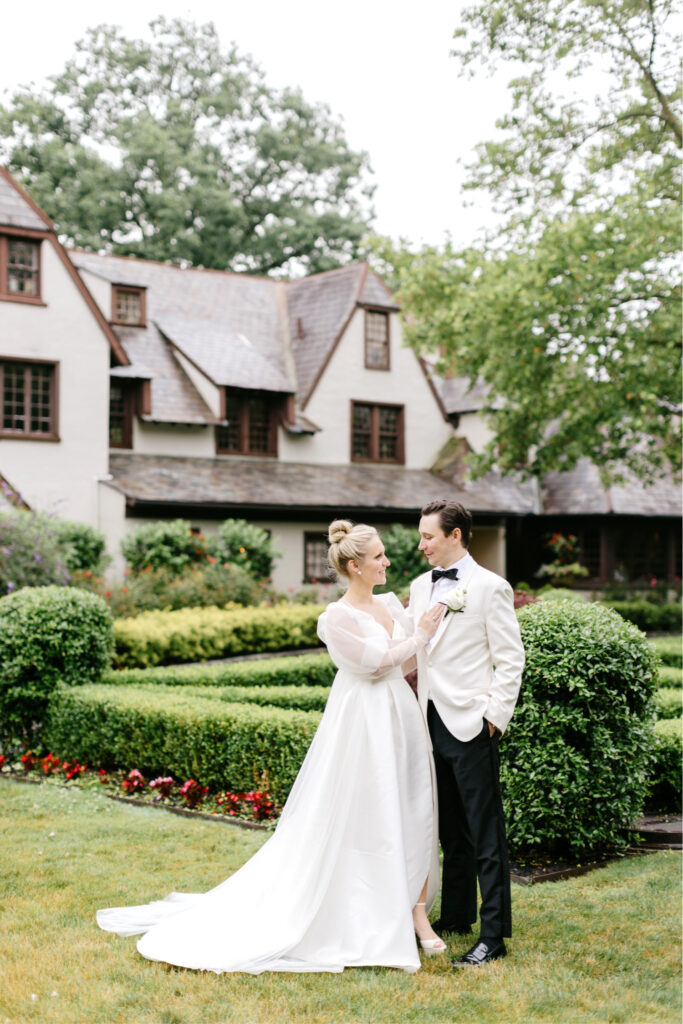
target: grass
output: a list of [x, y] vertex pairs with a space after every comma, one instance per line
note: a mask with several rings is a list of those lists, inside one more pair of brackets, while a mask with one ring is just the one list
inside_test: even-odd
[[[513, 915], [516, 930], [508, 959], [472, 973], [454, 974], [447, 958], [433, 958], [415, 976], [384, 969], [350, 969], [342, 975], [212, 975], [147, 962], [136, 953], [135, 942], [98, 931], [93, 917], [97, 907], [149, 901], [175, 889], [203, 892], [233, 871], [265, 841], [264, 835], [206, 821], [186, 819], [108, 801], [99, 791], [21, 784], [0, 779], [0, 861], [3, 878], [0, 914], [0, 1024], [277, 1024], [287, 1021], [315, 1024], [390, 1024], [412, 1022], [423, 1024], [580, 1024], [680, 1022], [680, 855], [671, 851], [623, 860], [577, 879], [526, 888], [513, 886]], [[463, 938], [452, 941], [451, 954], [459, 954], [467, 944]]]

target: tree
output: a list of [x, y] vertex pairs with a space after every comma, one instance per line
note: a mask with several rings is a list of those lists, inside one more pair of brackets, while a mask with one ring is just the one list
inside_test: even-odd
[[[528, 73], [511, 81], [513, 112], [498, 122], [503, 138], [480, 145], [468, 187], [488, 189], [507, 220], [498, 235], [460, 253], [450, 245], [412, 253], [381, 242], [376, 250], [392, 271], [407, 318], [407, 339], [420, 351], [438, 354], [438, 369], [485, 382], [488, 388], [486, 410], [495, 437], [472, 464], [475, 474], [491, 468], [533, 476], [573, 467], [582, 455], [592, 458], [608, 482], [628, 468], [645, 480], [680, 464], [680, 282], [675, 259], [679, 244], [678, 186], [681, 130], [676, 111], [678, 85], [669, 63], [676, 45], [663, 34], [671, 4], [628, 0], [535, 0], [502, 4], [484, 0], [464, 12], [456, 53], [466, 72], [478, 61], [510, 60], [526, 66]], [[588, 105], [580, 96], [568, 102], [557, 95], [561, 73], [585, 86], [584, 71], [598, 62], [610, 86], [605, 98]]]
[[307, 103], [298, 90], [269, 88], [260, 69], [233, 48], [223, 53], [214, 26], [160, 18], [151, 23], [152, 42], [126, 39], [117, 27], [100, 26], [89, 31], [62, 73], [52, 78], [48, 95], [22, 87], [0, 113], [0, 151], [10, 169], [51, 217], [64, 241], [86, 248], [225, 269], [264, 273], [296, 267], [320, 271], [356, 258], [370, 217], [367, 155], [350, 151], [341, 126], [325, 105]]

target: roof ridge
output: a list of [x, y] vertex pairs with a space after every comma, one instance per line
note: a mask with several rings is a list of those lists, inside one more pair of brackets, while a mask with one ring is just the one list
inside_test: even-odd
[[107, 253], [98, 252], [78, 247], [66, 247], [68, 253], [80, 253], [86, 256], [95, 256], [99, 258], [127, 260], [132, 262], [149, 264], [169, 269], [183, 271], [192, 271], [200, 273], [210, 273], [238, 277], [242, 279], [249, 278], [275, 284], [282, 280], [264, 275], [254, 274], [244, 271], [223, 270], [216, 268], [198, 266], [191, 264], [183, 266], [159, 260], [125, 254]]

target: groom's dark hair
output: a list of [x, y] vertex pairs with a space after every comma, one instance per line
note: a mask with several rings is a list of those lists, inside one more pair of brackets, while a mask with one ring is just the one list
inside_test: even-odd
[[438, 514], [441, 528], [445, 535], [451, 534], [455, 528], [459, 528], [461, 532], [461, 539], [464, 547], [468, 548], [470, 543], [472, 526], [472, 516], [469, 510], [458, 502], [444, 499], [436, 499], [425, 505], [420, 512], [422, 516]]

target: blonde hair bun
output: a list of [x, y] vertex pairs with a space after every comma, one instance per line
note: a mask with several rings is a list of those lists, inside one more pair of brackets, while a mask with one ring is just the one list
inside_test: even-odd
[[330, 525], [328, 533], [328, 539], [330, 544], [339, 544], [350, 534], [353, 528], [353, 524], [349, 521], [343, 520], [335, 520]]

